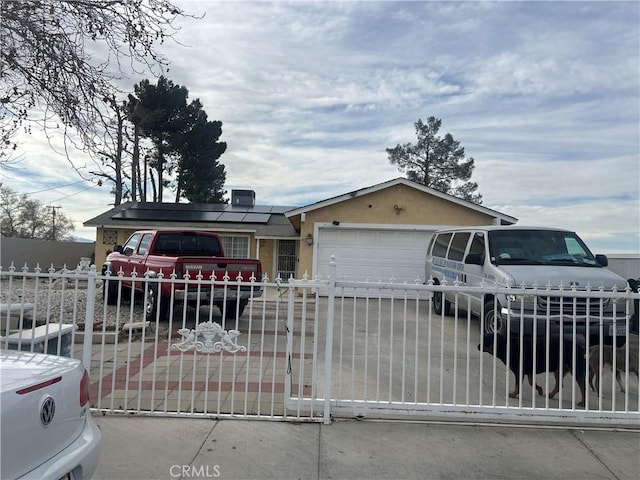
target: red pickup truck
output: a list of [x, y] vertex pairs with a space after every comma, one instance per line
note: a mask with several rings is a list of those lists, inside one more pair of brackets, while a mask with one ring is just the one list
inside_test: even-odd
[[[145, 314], [148, 319], [155, 320], [158, 310], [160, 319], [168, 319], [172, 299], [177, 306], [186, 304], [205, 306], [214, 305], [229, 318], [241, 315], [250, 297], [259, 297], [262, 293], [259, 283], [262, 278], [262, 268], [259, 260], [251, 259], [225, 258], [221, 238], [213, 232], [161, 230], [144, 230], [133, 233], [124, 245], [115, 245], [114, 252], [108, 255], [102, 269], [102, 275], [116, 276], [112, 279], [106, 278], [104, 292], [106, 304], [117, 303], [119, 275], [123, 273], [123, 287], [146, 293]], [[241, 283], [255, 281], [258, 286], [237, 284], [239, 274], [242, 279]], [[145, 275], [154, 279], [161, 277], [160, 281], [149, 281], [144, 279]], [[202, 275], [202, 282], [198, 289], [197, 275]], [[131, 280], [134, 270], [138, 280]], [[228, 285], [221, 284], [228, 276]], [[170, 280], [175, 273], [175, 281]], [[216, 283], [211, 282], [213, 276]]]

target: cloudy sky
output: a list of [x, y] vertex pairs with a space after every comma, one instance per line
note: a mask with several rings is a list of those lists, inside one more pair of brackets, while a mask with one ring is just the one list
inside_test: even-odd
[[[636, 2], [267, 2], [217, 2], [203, 1], [184, 2], [185, 10], [204, 19], [180, 21], [181, 31], [161, 49], [172, 63], [166, 76], [189, 90], [191, 100], [199, 97], [210, 119], [223, 121], [223, 139], [229, 147], [221, 159], [227, 170], [227, 189], [254, 189], [259, 204], [301, 206], [404, 175], [388, 162], [385, 148], [416, 140], [414, 122], [432, 116], [442, 119], [441, 133], [451, 133], [477, 164], [472, 180], [478, 182], [484, 205], [519, 219], [519, 224], [554, 226], [576, 230], [597, 253], [640, 253], [640, 4]], [[108, 188], [81, 181], [64, 157], [50, 149], [42, 132], [34, 131], [20, 145], [21, 162], [10, 170], [0, 169], [0, 182], [50, 205], [58, 206], [75, 221], [77, 237], [95, 239], [95, 230], [83, 228], [81, 223], [108, 209], [112, 199]], [[133, 75], [121, 85], [129, 91], [146, 76]], [[82, 152], [70, 152], [75, 164], [83, 166]]]

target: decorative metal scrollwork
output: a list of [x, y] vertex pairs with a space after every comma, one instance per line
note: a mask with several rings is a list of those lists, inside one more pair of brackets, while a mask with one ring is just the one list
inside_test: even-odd
[[[182, 328], [177, 331], [182, 337], [181, 341], [170, 346], [171, 350], [177, 350], [184, 352], [193, 350], [203, 353], [218, 353], [224, 350], [231, 353], [243, 352], [247, 351], [246, 347], [237, 344], [237, 339], [242, 333], [237, 330], [224, 330], [220, 324], [211, 321], [199, 324], [194, 329]], [[221, 339], [216, 341], [217, 336]]]

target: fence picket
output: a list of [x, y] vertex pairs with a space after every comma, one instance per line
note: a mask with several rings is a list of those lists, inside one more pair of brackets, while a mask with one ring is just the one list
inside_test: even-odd
[[[188, 281], [182, 277], [152, 278], [145, 276], [99, 275], [94, 268], [59, 271], [23, 268], [0, 269], [2, 347], [63, 354], [63, 326], [70, 323], [78, 329], [71, 334], [71, 356], [81, 358], [90, 371], [92, 404], [95, 411], [193, 417], [248, 417], [329, 423], [334, 416], [410, 418], [555, 424], [636, 425], [640, 417], [637, 371], [640, 367], [638, 334], [634, 306], [640, 298], [639, 292], [565, 289], [561, 290], [462, 286], [381, 282], [354, 282], [335, 278], [336, 264], [332, 258], [329, 279], [254, 280], [245, 284], [239, 279], [207, 279], [192, 271], [189, 287], [200, 292], [195, 306], [174, 296]], [[523, 302], [523, 294], [535, 299], [534, 316], [541, 318], [540, 326], [534, 322], [532, 339], [519, 334], [507, 347], [506, 360], [523, 369], [528, 361], [548, 364], [556, 353], [573, 359], [554, 399], [547, 395], [555, 380], [552, 373], [537, 373], [535, 385], [520, 381], [518, 398], [509, 398], [517, 379], [501, 360], [479, 350], [498, 347], [502, 337], [494, 336], [486, 343], [480, 335], [485, 323], [469, 314], [470, 295], [493, 295], [504, 293], [515, 302]], [[616, 302], [620, 309], [616, 317], [619, 328], [612, 328], [613, 341], [624, 340], [619, 357], [602, 342], [608, 327], [599, 320], [596, 337], [583, 337], [577, 328], [585, 310], [601, 320], [606, 302]], [[168, 319], [146, 315], [147, 286], [166, 282], [172, 286]], [[560, 308], [568, 334], [559, 337], [558, 352], [554, 351], [550, 317], [553, 308]], [[454, 294], [451, 315], [433, 312], [431, 294], [444, 291]], [[223, 293], [222, 312], [200, 295]], [[49, 336], [44, 342], [26, 334], [41, 324]], [[242, 316], [238, 295], [245, 287], [252, 295]], [[601, 379], [595, 392], [588, 387], [594, 373]], [[524, 328], [522, 316], [512, 324]], [[142, 288], [132, 293], [127, 282]], [[512, 322], [507, 322], [507, 337], [511, 337]], [[490, 303], [496, 314], [501, 313], [497, 303]], [[621, 384], [616, 381], [615, 370], [621, 371]], [[586, 387], [584, 408], [582, 402], [582, 384]], [[543, 398], [537, 393], [536, 384], [546, 393]], [[176, 349], [178, 344], [191, 348]]]

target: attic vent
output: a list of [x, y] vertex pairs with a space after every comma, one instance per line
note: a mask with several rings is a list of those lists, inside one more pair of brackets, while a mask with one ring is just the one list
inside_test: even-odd
[[255, 206], [255, 191], [251, 190], [232, 190], [231, 201], [232, 205], [237, 206], [248, 206], [252, 207]]

